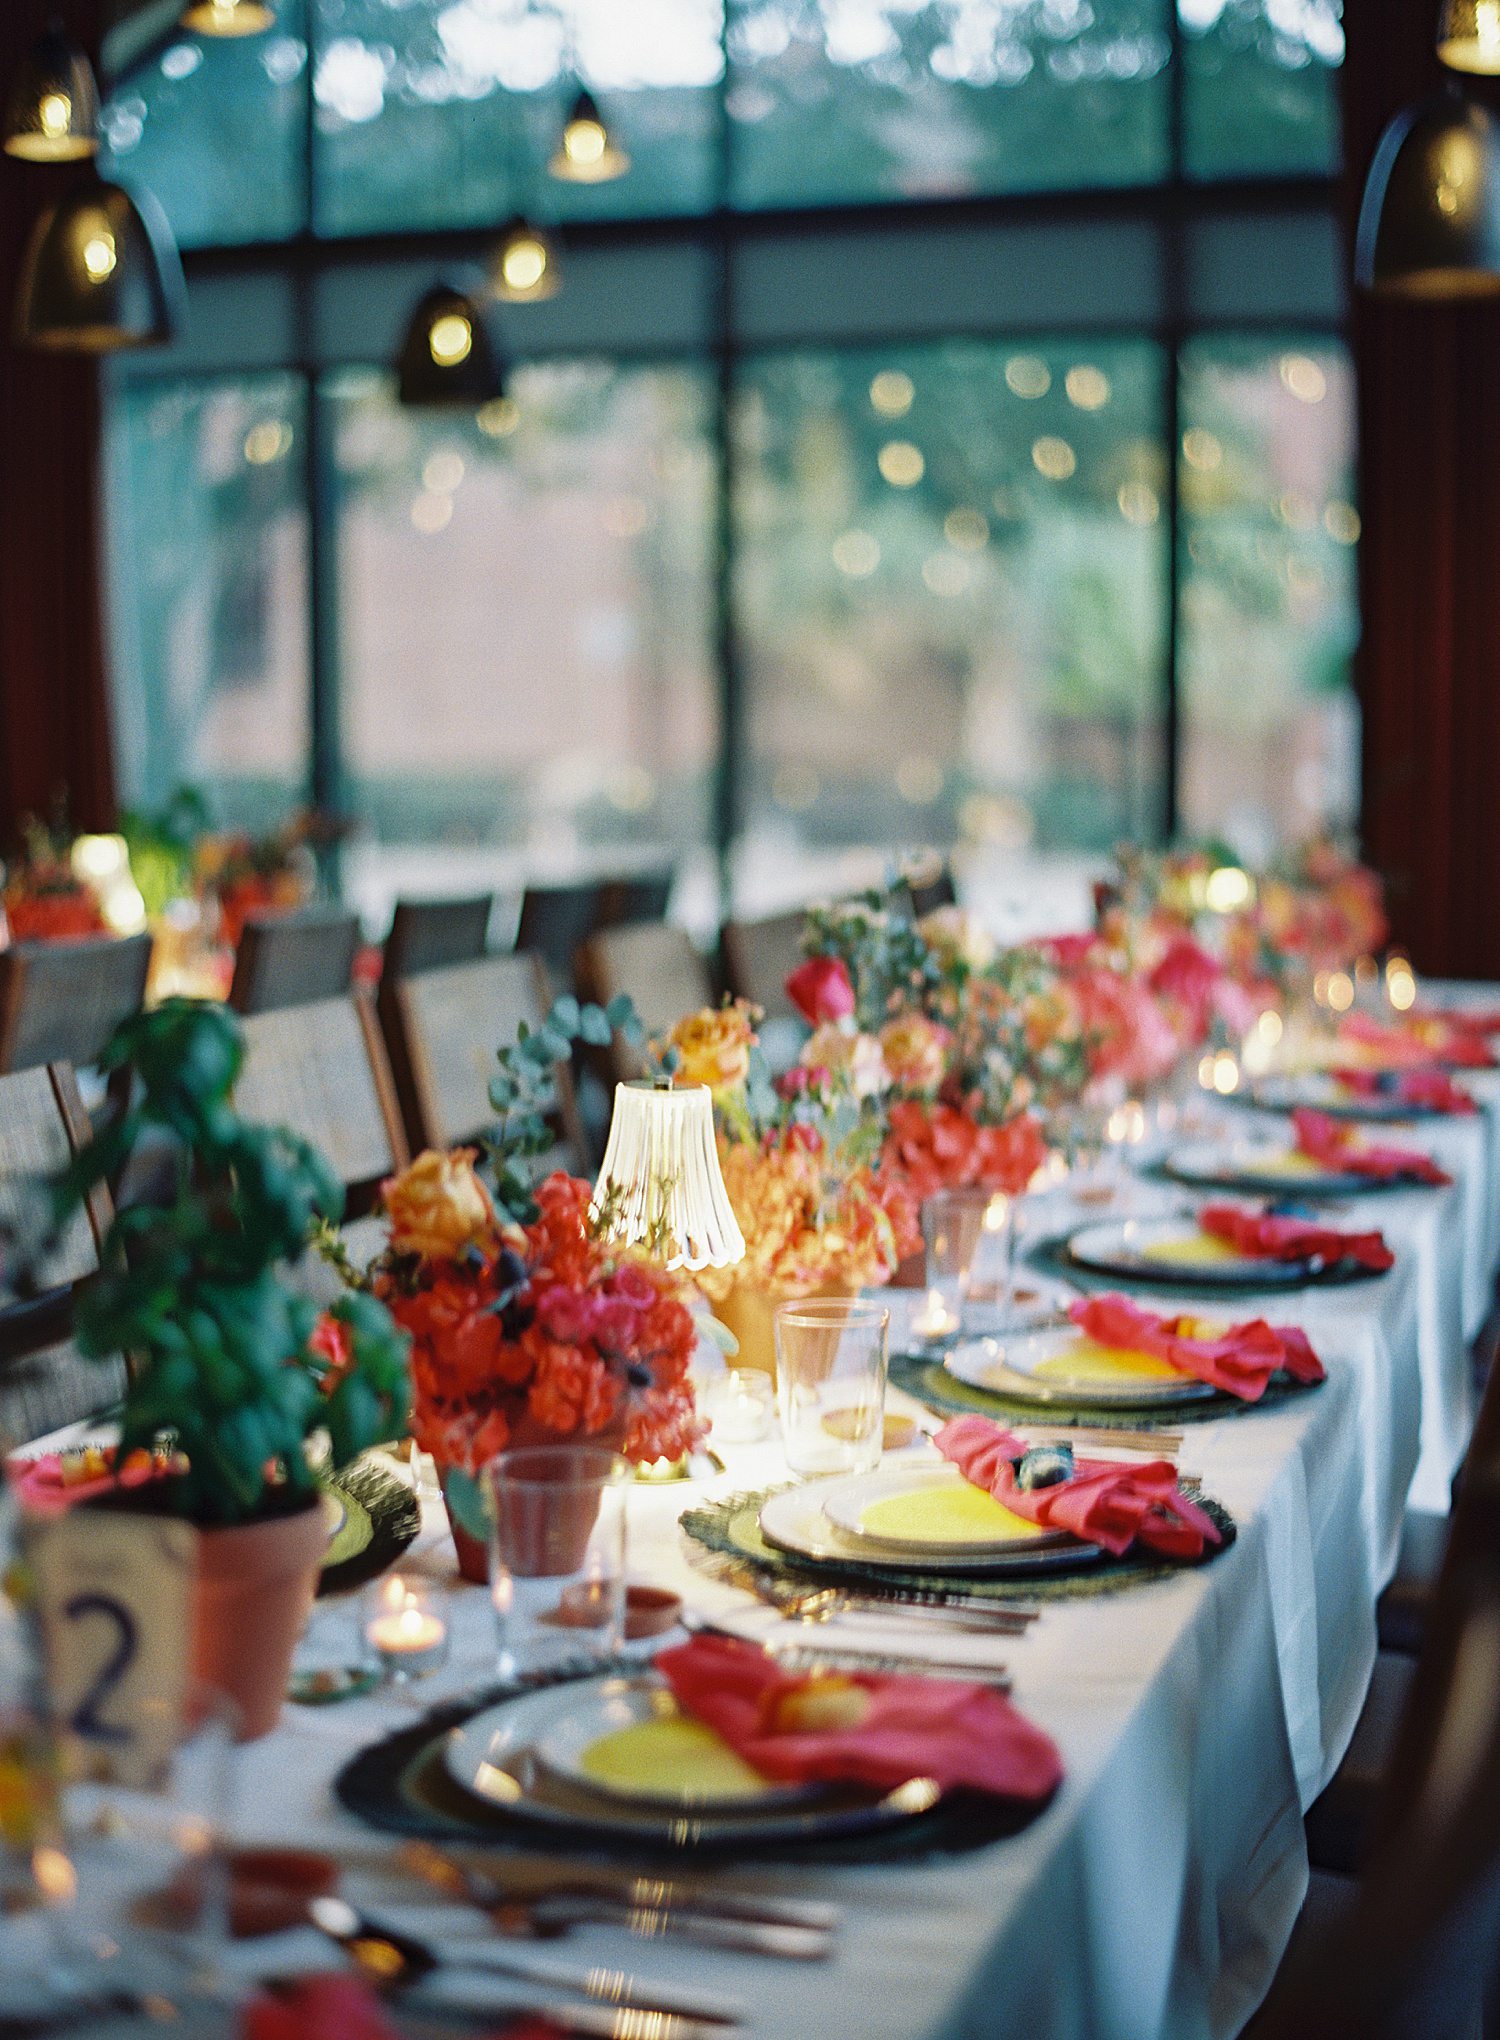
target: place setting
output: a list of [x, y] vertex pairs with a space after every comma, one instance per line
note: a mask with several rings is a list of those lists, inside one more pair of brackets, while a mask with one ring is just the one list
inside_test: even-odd
[[1163, 1177], [1192, 1188], [1226, 1190], [1299, 1200], [1336, 1199], [1416, 1186], [1444, 1187], [1453, 1180], [1426, 1152], [1367, 1139], [1346, 1121], [1304, 1105], [1291, 1112], [1290, 1141], [1272, 1135], [1192, 1143], [1170, 1149], [1158, 1166]]

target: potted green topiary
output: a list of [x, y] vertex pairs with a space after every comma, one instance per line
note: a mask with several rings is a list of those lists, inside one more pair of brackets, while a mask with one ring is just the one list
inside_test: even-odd
[[243, 1058], [243, 1036], [236, 1016], [220, 1006], [175, 998], [122, 1024], [104, 1054], [103, 1069], [133, 1072], [133, 1102], [83, 1147], [53, 1188], [55, 1219], [63, 1223], [97, 1185], [114, 1178], [143, 1138], [169, 1143], [173, 1179], [165, 1201], [128, 1206], [116, 1215], [102, 1244], [100, 1272], [79, 1292], [75, 1337], [83, 1353], [100, 1358], [124, 1351], [132, 1361], [115, 1464], [156, 1448], [166, 1433], [187, 1464], [130, 1492], [127, 1504], [185, 1517], [199, 1529], [193, 1674], [235, 1700], [246, 1740], [266, 1732], [277, 1719], [293, 1650], [311, 1603], [327, 1537], [310, 1443], [325, 1432], [335, 1470], [375, 1443], [401, 1435], [407, 1412], [407, 1339], [375, 1297], [351, 1291], [324, 1313], [285, 1280], [317, 1221], [337, 1222], [343, 1190], [315, 1149], [291, 1131], [250, 1126], [235, 1115], [230, 1095]]

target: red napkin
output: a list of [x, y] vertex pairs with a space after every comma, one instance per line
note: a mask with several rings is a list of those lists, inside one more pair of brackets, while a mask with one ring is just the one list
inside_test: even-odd
[[[238, 2024], [239, 2040], [399, 2040], [398, 2030], [388, 2019], [370, 1985], [350, 1974], [329, 1973], [305, 1976], [276, 1991], [261, 1990], [241, 2007]], [[524, 2015], [508, 2021], [494, 2034], [497, 2040], [555, 2040], [561, 2029], [541, 2017]]]
[[1338, 1038], [1378, 1050], [1392, 1067], [1414, 1068], [1441, 1062], [1464, 1068], [1495, 1067], [1495, 1058], [1481, 1032], [1449, 1015], [1438, 1021], [1390, 1025], [1364, 1013], [1351, 1013], [1339, 1023]]
[[1337, 1082], [1361, 1097], [1394, 1099], [1397, 1103], [1449, 1114], [1475, 1114], [1479, 1109], [1471, 1094], [1453, 1081], [1447, 1073], [1438, 1069], [1416, 1069], [1393, 1073], [1353, 1069], [1337, 1069], [1332, 1073]]
[[1220, 1544], [1222, 1535], [1210, 1517], [1180, 1492], [1175, 1467], [1166, 1459], [1136, 1464], [1076, 1458], [1074, 1477], [1051, 1486], [1027, 1490], [1017, 1487], [1014, 1462], [1025, 1454], [1025, 1442], [988, 1418], [975, 1414], [950, 1419], [935, 1435], [935, 1444], [967, 1479], [1027, 1521], [1070, 1532], [1119, 1556], [1136, 1541], [1170, 1558], [1201, 1559], [1205, 1543]]
[[715, 1729], [744, 1759], [768, 1777], [784, 1781], [853, 1781], [886, 1791], [917, 1777], [933, 1778], [943, 1790], [965, 1788], [1017, 1800], [1039, 1801], [1052, 1793], [1063, 1773], [1054, 1743], [993, 1688], [977, 1682], [908, 1675], [793, 1673], [781, 1669], [769, 1653], [738, 1639], [701, 1634], [658, 1654], [655, 1661], [683, 1708]]
[[105, 1471], [86, 1475], [80, 1465], [71, 1479], [64, 1479], [64, 1456], [56, 1451], [31, 1457], [19, 1452], [5, 1461], [5, 1479], [24, 1509], [36, 1515], [58, 1515], [77, 1502], [113, 1492], [117, 1488], [132, 1489], [183, 1469], [187, 1462], [181, 1454], [153, 1454], [137, 1448], [117, 1474], [115, 1445], [96, 1448]]
[[1361, 1233], [1347, 1232], [1284, 1216], [1263, 1214], [1232, 1205], [1207, 1203], [1197, 1214], [1201, 1230], [1225, 1241], [1247, 1256], [1287, 1261], [1316, 1256], [1331, 1264], [1351, 1258], [1372, 1271], [1383, 1272], [1394, 1264], [1394, 1256], [1378, 1230]]
[[1195, 1318], [1190, 1315], [1165, 1316], [1137, 1306], [1122, 1294], [1112, 1292], [1077, 1301], [1070, 1306], [1069, 1316], [1088, 1337], [1107, 1347], [1148, 1354], [1249, 1403], [1260, 1399], [1270, 1377], [1279, 1367], [1306, 1384], [1323, 1380], [1324, 1370], [1305, 1334], [1297, 1327], [1274, 1327], [1262, 1318], [1235, 1325], [1216, 1338], [1194, 1335]]
[[1419, 1007], [1412, 1010], [1410, 1018], [1422, 1022], [1455, 1025], [1469, 1029], [1479, 1035], [1492, 1035], [1500, 1032], [1500, 1007], [1455, 1009], [1451, 1010], [1431, 1007]]
[[1407, 1180], [1434, 1186], [1447, 1186], [1453, 1179], [1424, 1153], [1395, 1146], [1364, 1143], [1351, 1126], [1337, 1122], [1330, 1115], [1301, 1107], [1292, 1115], [1298, 1151], [1331, 1170], [1345, 1171], [1379, 1181]]

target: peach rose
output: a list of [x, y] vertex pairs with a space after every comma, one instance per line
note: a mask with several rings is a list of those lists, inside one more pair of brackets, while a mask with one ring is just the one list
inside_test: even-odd
[[905, 1090], [921, 1092], [935, 1091], [942, 1081], [945, 1070], [947, 1031], [921, 1014], [911, 1013], [891, 1019], [880, 1031], [880, 1043], [885, 1063], [894, 1084]]
[[424, 1151], [405, 1169], [382, 1185], [382, 1196], [390, 1227], [391, 1246], [398, 1252], [417, 1254], [428, 1260], [455, 1260], [471, 1245], [485, 1250], [496, 1243], [497, 1221], [488, 1193], [474, 1170], [477, 1149], [459, 1148], [449, 1151]]
[[961, 906], [951, 905], [934, 909], [916, 922], [916, 931], [943, 962], [949, 965], [962, 963], [975, 970], [984, 969], [993, 959], [996, 949], [995, 942], [986, 929]]
[[831, 1075], [846, 1078], [855, 1096], [862, 1098], [875, 1096], [888, 1087], [890, 1080], [878, 1039], [868, 1034], [847, 1031], [836, 1023], [826, 1023], [815, 1030], [802, 1049], [800, 1063], [808, 1070], [826, 1069]]
[[704, 1084], [716, 1093], [739, 1088], [745, 1083], [749, 1070], [749, 1051], [758, 1039], [748, 1012], [741, 1001], [715, 1010], [707, 1008], [676, 1022], [668, 1038], [681, 1057], [677, 1080], [687, 1084]]

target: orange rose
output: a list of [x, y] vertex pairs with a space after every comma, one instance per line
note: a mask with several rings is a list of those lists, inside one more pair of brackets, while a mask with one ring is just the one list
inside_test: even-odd
[[836, 1023], [829, 1022], [819, 1026], [804, 1045], [800, 1058], [801, 1065], [808, 1070], [824, 1069], [834, 1076], [846, 1079], [855, 1096], [862, 1098], [877, 1095], [887, 1087], [890, 1081], [879, 1043], [874, 1036], [859, 1032], [847, 1032]]
[[681, 1061], [677, 1076], [681, 1083], [706, 1085], [716, 1093], [739, 1088], [745, 1083], [749, 1070], [749, 1051], [758, 1039], [743, 1001], [714, 1010], [706, 1008], [675, 1023], [668, 1040], [679, 1052]]
[[893, 1084], [904, 1090], [920, 1092], [936, 1091], [945, 1072], [947, 1032], [921, 1014], [911, 1013], [892, 1019], [880, 1031], [881, 1050]]
[[405, 1170], [382, 1184], [382, 1195], [390, 1226], [391, 1245], [397, 1252], [417, 1254], [428, 1260], [455, 1260], [470, 1246], [487, 1250], [496, 1244], [497, 1222], [490, 1198], [473, 1167], [477, 1149], [460, 1148], [445, 1152], [429, 1150], [418, 1156]]

